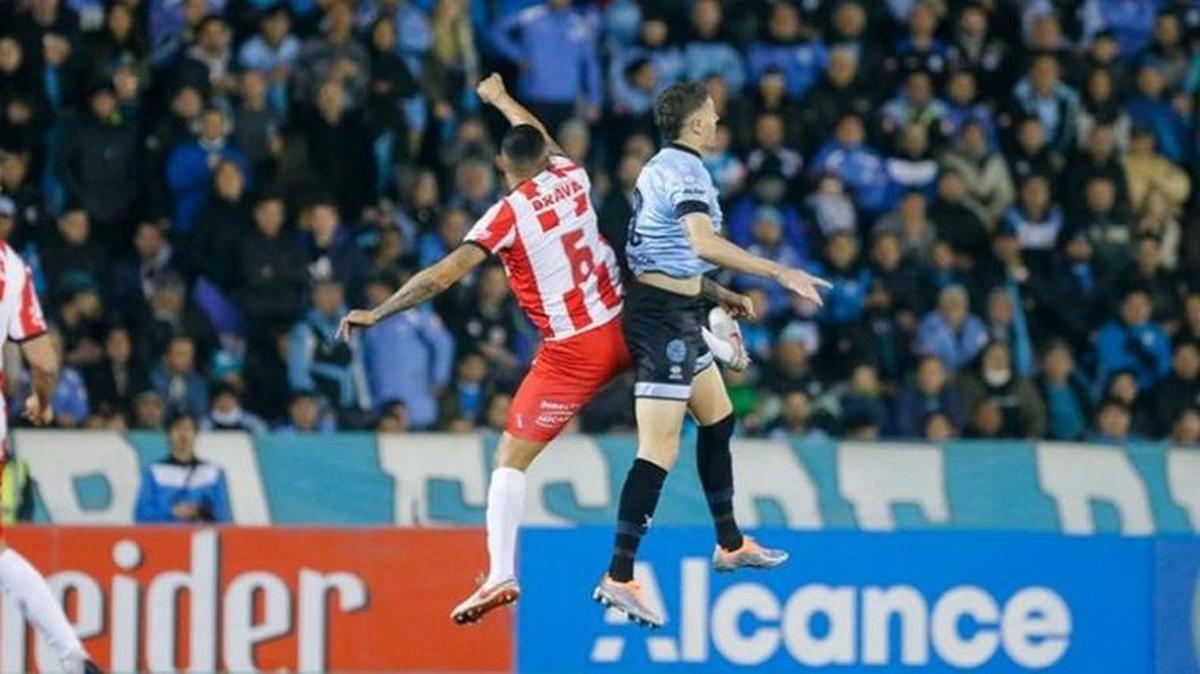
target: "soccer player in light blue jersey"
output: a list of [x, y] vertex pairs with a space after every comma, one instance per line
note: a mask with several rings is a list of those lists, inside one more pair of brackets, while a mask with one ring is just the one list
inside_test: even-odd
[[[715, 147], [718, 116], [703, 84], [687, 83], [670, 86], [655, 103], [655, 120], [666, 144], [645, 166], [637, 181], [626, 250], [629, 269], [623, 323], [625, 338], [634, 359], [639, 453], [624, 482], [619, 507], [616, 540], [609, 570], [594, 591], [595, 599], [623, 611], [633, 620], [652, 627], [662, 626], [662, 619], [647, 605], [632, 573], [639, 540], [647, 533], [666, 474], [675, 462], [685, 413], [690, 411], [699, 426], [696, 445], [698, 470], [716, 526], [718, 542], [712, 558], [716, 571], [730, 571], [742, 567], [772, 568], [787, 560], [787, 552], [765, 548], [740, 532], [733, 514], [733, 485], [730, 446], [734, 425], [731, 403], [720, 373], [701, 334], [708, 300], [724, 304], [727, 297], [705, 274], [719, 268], [765, 277], [820, 306], [820, 289], [831, 286], [827, 281], [752, 254], [721, 237], [722, 215], [717, 191], [700, 157]], [[754, 309], [745, 297], [735, 313], [750, 315]]]

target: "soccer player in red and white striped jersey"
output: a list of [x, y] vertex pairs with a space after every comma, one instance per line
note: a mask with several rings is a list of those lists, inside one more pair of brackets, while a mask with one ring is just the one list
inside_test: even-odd
[[[31, 372], [33, 393], [25, 400], [24, 416], [36, 425], [47, 425], [53, 420], [52, 399], [58, 381], [59, 357], [52, 344], [33, 283], [33, 275], [24, 262], [7, 242], [0, 240], [0, 348], [8, 340], [18, 343]], [[93, 674], [101, 671], [88, 658], [86, 651], [40, 573], [22, 555], [5, 544], [0, 528], [0, 586], [22, 609], [26, 617], [47, 642], [66, 674]], [[0, 413], [0, 477], [8, 457], [9, 444], [6, 414]], [[0, 410], [6, 406], [0, 394]]]
[[352, 329], [369, 327], [387, 317], [420, 304], [448, 288], [493, 254], [500, 257], [517, 300], [544, 340], [513, 401], [488, 492], [487, 520], [490, 572], [485, 582], [450, 614], [457, 623], [475, 622], [486, 612], [516, 600], [520, 596], [514, 569], [516, 535], [525, 499], [525, 469], [601, 387], [632, 364], [621, 327], [622, 294], [617, 256], [600, 234], [589, 193], [592, 186], [585, 170], [566, 157], [539, 121], [507, 93], [499, 76], [494, 74], [477, 87], [482, 101], [496, 107], [513, 126], [502, 141], [500, 165], [510, 190], [471, 228], [461, 245], [436, 264], [416, 274], [385, 302], [370, 310], [352, 310], [343, 321], [338, 332], [347, 336]]

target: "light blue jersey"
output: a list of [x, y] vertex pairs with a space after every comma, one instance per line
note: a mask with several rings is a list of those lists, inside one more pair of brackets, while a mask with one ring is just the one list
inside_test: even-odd
[[637, 178], [634, 200], [634, 212], [626, 247], [628, 266], [634, 275], [650, 272], [659, 272], [675, 278], [688, 278], [704, 274], [718, 267], [701, 259], [694, 253], [687, 234], [680, 221], [683, 216], [692, 213], [705, 213], [711, 218], [715, 232], [720, 233], [723, 217], [718, 200], [718, 192], [699, 154], [692, 150], [676, 144], [668, 144], [647, 162]]

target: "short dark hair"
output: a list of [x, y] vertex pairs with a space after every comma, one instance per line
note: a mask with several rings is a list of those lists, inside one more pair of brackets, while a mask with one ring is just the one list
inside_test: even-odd
[[194, 427], [199, 428], [199, 423], [197, 417], [185, 409], [173, 408], [167, 416], [165, 427], [168, 431], [172, 430], [181, 423], [190, 422]]
[[527, 124], [518, 124], [509, 129], [502, 141], [501, 150], [506, 159], [512, 164], [523, 167], [532, 165], [543, 158], [547, 149], [547, 142], [545, 136], [534, 126]]
[[676, 140], [681, 134], [685, 123], [691, 115], [703, 107], [709, 96], [706, 86], [699, 82], [686, 82], [675, 84], [667, 88], [657, 99], [654, 109], [655, 124], [665, 140]]

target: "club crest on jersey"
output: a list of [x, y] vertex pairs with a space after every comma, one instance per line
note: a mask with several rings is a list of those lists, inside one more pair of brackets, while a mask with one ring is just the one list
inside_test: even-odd
[[583, 189], [581, 184], [575, 181], [571, 181], [564, 184], [559, 185], [551, 192], [547, 194], [541, 194], [531, 199], [530, 203], [534, 211], [540, 211], [550, 207], [563, 200], [571, 198], [579, 194]]
[[666, 355], [669, 361], [673, 363], [682, 363], [686, 357], [686, 346], [682, 339], [677, 338], [670, 340], [666, 346]]

